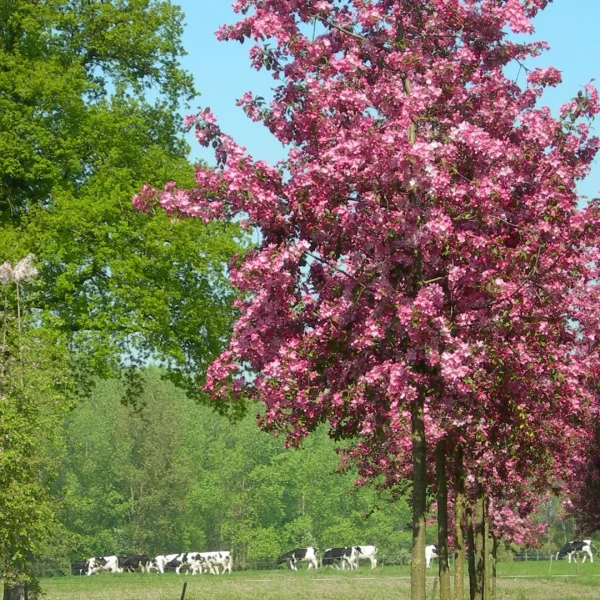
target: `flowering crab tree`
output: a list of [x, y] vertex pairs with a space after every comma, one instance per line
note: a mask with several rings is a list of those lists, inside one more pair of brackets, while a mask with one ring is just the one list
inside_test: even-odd
[[579, 537], [590, 536], [600, 529], [600, 425], [598, 419], [594, 426], [594, 437], [586, 447], [587, 453], [586, 459], [573, 470], [573, 479], [569, 487], [569, 496], [566, 502], [567, 514], [574, 518], [580, 532]]
[[[263, 427], [286, 432], [290, 443], [297, 443], [320, 423], [327, 422], [334, 437], [354, 440], [350, 453], [364, 478], [383, 476], [390, 487], [408, 474], [413, 481], [413, 520], [412, 599], [425, 598], [424, 560], [427, 464], [436, 464], [443, 596], [448, 598], [446, 494], [473, 500], [478, 575], [484, 572], [483, 520], [486, 490], [501, 499], [500, 475], [509, 498], [530, 480], [541, 490], [569, 465], [578, 435], [585, 435], [591, 398], [588, 377], [596, 370], [598, 333], [597, 302], [599, 207], [595, 201], [579, 211], [575, 183], [586, 176], [598, 146], [587, 122], [599, 111], [597, 90], [588, 85], [553, 118], [549, 109], [537, 106], [544, 89], [561, 81], [556, 68], [527, 69], [525, 61], [545, 49], [544, 42], [514, 42], [506, 32], [532, 33], [531, 20], [547, 0], [239, 0], [233, 5], [242, 18], [217, 32], [221, 40], [255, 41], [249, 53], [254, 68], [270, 70], [277, 83], [271, 102], [247, 92], [238, 102], [251, 119], [262, 122], [289, 150], [286, 159], [274, 165], [255, 159], [224, 132], [208, 108], [187, 121], [201, 144], [215, 148], [217, 168], [198, 168], [194, 190], [144, 188], [133, 201], [143, 209], [159, 203], [166, 211], [208, 220], [237, 218], [261, 232], [261, 245], [242, 259], [230, 263], [230, 279], [240, 291], [239, 316], [228, 348], [209, 369], [207, 387], [217, 397], [253, 396], [264, 402]], [[516, 82], [505, 76], [506, 65], [521, 64], [524, 76]], [[474, 597], [483, 598], [483, 579], [478, 576]]]

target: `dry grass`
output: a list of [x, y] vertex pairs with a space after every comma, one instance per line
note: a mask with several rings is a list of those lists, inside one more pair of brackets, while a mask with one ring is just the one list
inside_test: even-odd
[[[385, 567], [374, 571], [364, 568], [357, 572], [344, 572], [327, 569], [294, 573], [286, 571], [235, 572], [231, 575], [216, 577], [207, 575], [194, 577], [150, 574], [99, 575], [92, 577], [63, 577], [43, 580], [43, 588], [49, 600], [180, 600], [184, 580], [188, 583], [185, 600], [406, 600], [410, 598], [410, 583], [408, 567]], [[581, 565], [578, 577], [575, 566], [562, 563], [552, 564], [552, 576], [548, 575], [550, 563], [509, 563], [500, 566], [497, 593], [498, 600], [598, 600], [600, 596], [600, 564]], [[430, 576], [427, 581], [428, 597], [433, 599], [434, 577]]]

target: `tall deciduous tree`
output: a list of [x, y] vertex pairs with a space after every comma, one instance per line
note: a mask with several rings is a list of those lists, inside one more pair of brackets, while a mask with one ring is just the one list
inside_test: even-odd
[[[560, 73], [552, 67], [528, 70], [524, 61], [546, 48], [540, 41], [515, 42], [507, 33], [532, 33], [531, 20], [547, 0], [365, 0], [328, 1], [239, 0], [233, 7], [244, 15], [238, 23], [218, 30], [221, 40], [255, 40], [250, 54], [254, 67], [270, 69], [279, 83], [270, 104], [248, 92], [239, 101], [251, 119], [263, 122], [290, 149], [287, 159], [274, 166], [255, 160], [222, 131], [208, 110], [189, 120], [201, 144], [214, 146], [219, 170], [197, 169], [197, 187], [190, 192], [144, 188], [134, 201], [143, 208], [157, 201], [169, 212], [220, 220], [243, 214], [263, 234], [261, 247], [231, 267], [231, 280], [243, 293], [230, 347], [209, 369], [208, 387], [217, 396], [237, 391], [258, 397], [266, 404], [265, 427], [285, 430], [291, 442], [298, 442], [321, 422], [329, 422], [334, 437], [360, 439], [355, 456], [367, 477], [386, 472], [390, 486], [409, 471], [413, 482], [412, 599], [425, 599], [424, 561], [426, 488], [435, 448], [439, 449], [437, 480], [440, 502], [444, 502], [448, 469], [468, 471], [474, 555], [473, 598], [484, 598], [489, 499], [512, 498], [520, 486], [547, 487], [568, 471], [582, 437], [587, 437], [593, 396], [587, 381], [597, 370], [599, 211], [596, 200], [579, 210], [575, 183], [586, 176], [599, 145], [586, 122], [599, 112], [598, 92], [589, 84], [560, 109], [558, 119], [538, 103], [544, 89], [560, 82]], [[526, 75], [519, 83], [508, 78], [504, 70], [511, 62], [525, 66]], [[463, 469], [457, 469], [442, 455], [460, 444]], [[533, 507], [524, 502], [516, 516], [524, 517]], [[496, 485], [500, 469], [508, 484]]]
[[37, 550], [56, 522], [48, 484], [56, 474], [55, 456], [60, 443], [59, 426], [72, 403], [72, 379], [65, 365], [65, 350], [58, 339], [48, 331], [32, 332], [27, 290], [36, 271], [32, 263], [32, 257], [27, 257], [13, 265], [7, 262], [0, 265], [0, 291], [2, 299], [0, 330], [0, 564], [3, 576], [3, 600], [17, 600], [25, 589], [33, 599], [38, 588], [33, 572], [30, 557]]
[[[186, 157], [187, 151], [178, 110], [195, 95], [190, 76], [180, 67], [182, 20], [181, 9], [164, 0], [12, 0], [0, 3], [0, 262], [14, 262], [33, 251], [40, 277], [28, 297], [27, 331], [31, 339], [52, 339], [63, 349], [63, 365], [77, 370], [76, 383], [91, 383], [92, 374], [106, 374], [141, 364], [151, 357], [163, 361], [177, 380], [195, 390], [208, 362], [222, 347], [230, 329], [232, 292], [224, 277], [224, 266], [232, 253], [242, 250], [244, 242], [237, 225], [182, 222], [162, 216], [153, 221], [131, 208], [130, 197], [145, 181], [160, 184], [173, 179], [183, 186], [193, 184], [193, 170]], [[23, 377], [33, 407], [36, 384], [40, 411], [44, 409], [45, 372]], [[19, 472], [5, 471], [7, 480], [26, 495], [26, 483]], [[3, 422], [16, 435], [22, 423], [14, 419]], [[127, 377], [131, 393], [138, 393], [139, 378]], [[21, 392], [15, 388], [6, 401], [19, 404]], [[21, 553], [21, 569], [31, 571]]]
[[179, 111], [195, 94], [190, 75], [179, 65], [183, 16], [179, 8], [164, 0], [43, 0], [39, 2], [17, 0], [3, 3], [0, 14], [0, 220], [4, 231], [0, 241], [0, 259], [15, 260], [32, 251], [36, 255], [41, 280], [35, 305], [42, 323], [68, 334], [70, 347], [82, 360], [80, 380], [86, 372], [114, 372], [114, 368], [139, 363], [151, 356], [162, 359], [180, 380], [185, 379], [191, 390], [227, 336], [230, 325], [232, 296], [222, 268], [233, 252], [240, 251], [244, 241], [236, 225], [183, 222], [163, 217], [151, 221], [131, 208], [130, 197], [146, 181], [162, 184], [173, 179], [183, 186], [193, 185], [193, 169], [188, 160]]

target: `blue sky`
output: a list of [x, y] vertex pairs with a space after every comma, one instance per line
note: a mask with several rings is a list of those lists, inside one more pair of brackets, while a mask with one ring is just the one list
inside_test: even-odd
[[[231, 1], [224, 0], [173, 0], [183, 8], [186, 18], [186, 28], [183, 41], [188, 54], [183, 61], [183, 66], [193, 74], [197, 88], [201, 95], [191, 108], [209, 106], [217, 116], [221, 127], [249, 150], [253, 156], [273, 162], [283, 157], [282, 147], [264, 127], [247, 119], [241, 108], [236, 106], [236, 100], [247, 90], [267, 97], [274, 82], [268, 73], [255, 71], [250, 66], [248, 55], [250, 45], [233, 42], [217, 42], [214, 33], [221, 24], [234, 22], [237, 17], [231, 9]], [[584, 85], [593, 78], [600, 87], [600, 37], [598, 30], [600, 19], [600, 0], [555, 0], [534, 21], [536, 28], [535, 39], [545, 39], [552, 48], [534, 63], [538, 66], [553, 65], [563, 73], [563, 84], [547, 92], [543, 101], [555, 111]], [[592, 197], [600, 194], [600, 158], [597, 158], [591, 174], [580, 186], [580, 193]], [[212, 162], [212, 154], [201, 148], [192, 140], [192, 157], [200, 157]], [[596, 125], [596, 133], [600, 136], [600, 118]]]

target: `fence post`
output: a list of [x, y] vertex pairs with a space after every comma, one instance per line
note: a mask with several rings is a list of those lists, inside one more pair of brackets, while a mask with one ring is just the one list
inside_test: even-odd
[[182, 591], [180, 600], [184, 600], [187, 586], [187, 582], [184, 582]]

